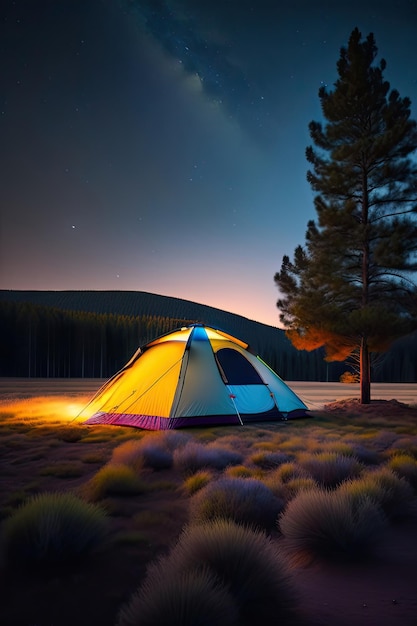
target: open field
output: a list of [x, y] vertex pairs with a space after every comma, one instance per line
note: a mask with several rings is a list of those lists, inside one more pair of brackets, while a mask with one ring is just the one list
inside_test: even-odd
[[[54, 379], [0, 378], [0, 398], [29, 397], [47, 395], [85, 395], [94, 394], [105, 381], [105, 379]], [[297, 393], [311, 410], [321, 409], [326, 404], [346, 398], [359, 398], [360, 392], [358, 384], [351, 384], [316, 382], [285, 381]], [[411, 405], [417, 405], [417, 383], [410, 384], [402, 383], [373, 383], [371, 392], [373, 399], [389, 400], [393, 399]]]
[[[303, 400], [310, 410], [321, 409], [326, 404], [348, 398], [360, 398], [360, 389], [359, 384], [325, 383], [324, 382], [312, 383], [296, 381], [287, 383]], [[394, 399], [405, 404], [417, 406], [417, 383], [410, 384], [404, 383], [373, 383], [371, 386], [371, 396], [373, 400], [389, 400]]]
[[[119, 612], [143, 582], [148, 564], [170, 551], [187, 525], [195, 526], [211, 500], [210, 491], [233, 480], [233, 491], [220, 507], [221, 515], [256, 526], [287, 563], [296, 602], [292, 618], [277, 620], [273, 612], [267, 622], [303, 626], [417, 626], [417, 392], [414, 385], [374, 385], [375, 402], [363, 411], [356, 403], [345, 399], [357, 397], [357, 385], [289, 383], [312, 410], [312, 418], [287, 422], [266, 422], [238, 427], [195, 428], [167, 433], [153, 433], [121, 427], [83, 426], [75, 417], [103, 380], [22, 380], [0, 379], [0, 510], [2, 536], [0, 625], [5, 626], [115, 626]], [[81, 561], [48, 565], [41, 560], [31, 568], [21, 555], [7, 558], [6, 523], [35, 495], [52, 493], [73, 494], [80, 500], [97, 505], [107, 514], [108, 537]], [[352, 496], [353, 512], [363, 511], [348, 530], [344, 518], [330, 530], [326, 525], [330, 515], [316, 506], [308, 522], [299, 513], [294, 520], [305, 525], [304, 535], [325, 535], [327, 547], [336, 537], [339, 547], [329, 553], [323, 546], [301, 547], [281, 522], [303, 495], [317, 491], [325, 496], [326, 507], [338, 493], [354, 486], [365, 494], [366, 506]], [[252, 485], [263, 486], [273, 499], [273, 524], [266, 499], [250, 508], [252, 496], [246, 497], [243, 508], [233, 499]], [[389, 476], [391, 482], [381, 491], [369, 486], [373, 476]], [[241, 618], [237, 626], [262, 623]], [[159, 619], [154, 626], [169, 626]]]

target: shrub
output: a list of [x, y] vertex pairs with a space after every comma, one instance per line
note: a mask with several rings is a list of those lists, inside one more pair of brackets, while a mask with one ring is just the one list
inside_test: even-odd
[[200, 471], [188, 477], [184, 482], [184, 488], [187, 493], [191, 495], [195, 493], [207, 485], [212, 478], [212, 474], [207, 471]]
[[398, 439], [398, 435], [391, 431], [382, 430], [378, 430], [374, 435], [372, 439], [373, 445], [377, 451], [383, 451], [387, 450], [393, 446]]
[[280, 444], [281, 450], [288, 450], [292, 454], [298, 451], [305, 450], [309, 444], [309, 440], [304, 436], [293, 435], [289, 437]]
[[359, 462], [365, 465], [377, 465], [381, 462], [381, 458], [379, 454], [374, 450], [368, 448], [358, 443], [352, 445], [353, 453], [355, 458], [357, 458]]
[[240, 523], [266, 528], [270, 528], [274, 526], [277, 515], [282, 511], [283, 502], [273, 494], [267, 486], [259, 480], [248, 478], [243, 479], [233, 478], [222, 478], [214, 482], [210, 483], [192, 498], [190, 510], [190, 518], [192, 522], [200, 522], [218, 519], [228, 519]]
[[190, 434], [174, 430], [168, 430], [164, 431], [161, 431], [158, 435], [161, 442], [166, 448], [172, 452], [176, 449], [182, 447], [188, 443], [193, 438]]
[[164, 569], [173, 575], [177, 572], [188, 572], [203, 566], [209, 568], [226, 587], [236, 603], [239, 613], [238, 626], [256, 626], [269, 623], [288, 623], [296, 602], [293, 580], [286, 560], [275, 544], [261, 532], [236, 524], [229, 520], [217, 520], [186, 528], [177, 544], [171, 552], [166, 563], [169, 567]]
[[163, 442], [154, 437], [145, 437], [140, 440], [133, 440], [125, 442], [113, 450], [112, 459], [112, 463], [128, 465], [139, 471], [144, 466], [150, 467], [155, 470], [169, 469], [173, 464], [172, 453], [164, 446]]
[[369, 497], [380, 506], [387, 517], [393, 519], [409, 515], [415, 511], [416, 501], [414, 497], [413, 488], [405, 479], [400, 477], [387, 467], [384, 467], [368, 473], [363, 478], [353, 481], [348, 481], [343, 486], [347, 492], [357, 497], [364, 495]]
[[359, 503], [367, 498], [383, 509], [383, 503], [387, 496], [387, 492], [372, 476], [367, 475], [358, 479], [346, 481], [338, 487], [338, 491], [346, 495], [351, 498], [353, 502]]
[[401, 437], [395, 442], [395, 449], [402, 453], [406, 453], [416, 459], [417, 459], [417, 435], [412, 435], [408, 434]]
[[327, 440], [325, 444], [321, 445], [321, 449], [316, 452], [329, 453], [333, 453], [338, 455], [342, 455], [347, 457], [351, 457], [354, 455], [353, 448], [352, 444], [347, 443], [343, 441], [338, 440], [334, 441], [329, 441]]
[[107, 457], [107, 455], [102, 451], [92, 451], [94, 452], [89, 452], [81, 456], [80, 459], [83, 463], [88, 464], [102, 464], [106, 461]]
[[50, 465], [44, 467], [40, 470], [39, 474], [43, 476], [54, 476], [60, 478], [71, 478], [83, 476], [85, 469], [80, 462], [57, 462]]
[[95, 501], [109, 495], [125, 495], [123, 496], [136, 495], [142, 493], [146, 490], [146, 486], [134, 469], [125, 465], [112, 463], [104, 466], [89, 480], [84, 489], [86, 497], [90, 500]]
[[74, 443], [80, 441], [86, 434], [86, 429], [81, 426], [65, 426], [60, 428], [57, 432], [57, 438], [69, 443]]
[[312, 490], [318, 486], [315, 480], [311, 478], [302, 478], [298, 477], [300, 478], [295, 478], [287, 482], [284, 486], [284, 490], [281, 492], [283, 497], [288, 501], [295, 497], [299, 492]]
[[4, 554], [6, 563], [11, 564], [16, 567], [27, 566], [63, 564], [81, 559], [103, 542], [108, 530], [108, 519], [104, 511], [96, 505], [86, 502], [69, 493], [45, 493], [33, 497], [20, 507], [4, 522], [3, 533]]
[[131, 467], [136, 470], [142, 469], [144, 463], [141, 451], [141, 440], [131, 440], [124, 442], [112, 450], [111, 463], [118, 465], [125, 465]]
[[332, 452], [325, 452], [309, 455], [302, 455], [299, 460], [301, 467], [307, 471], [320, 485], [330, 488], [334, 488], [345, 480], [359, 475], [362, 470], [362, 467], [358, 460], [353, 457], [342, 455]]
[[269, 452], [263, 451], [253, 454], [250, 460], [254, 464], [264, 469], [274, 469], [281, 465], [290, 461], [292, 457], [286, 453], [278, 452]]
[[218, 446], [209, 447], [194, 441], [190, 441], [180, 448], [174, 451], [174, 467], [179, 470], [185, 473], [193, 473], [205, 467], [210, 467], [214, 469], [222, 470], [231, 465], [235, 465], [241, 463], [243, 457], [240, 453]]
[[339, 379], [341, 383], [348, 384], [358, 383], [360, 379], [360, 378], [358, 374], [351, 371], [345, 371], [340, 377]]
[[269, 475], [268, 480], [272, 481], [276, 481], [278, 483], [285, 483], [292, 480], [296, 478], [303, 478], [308, 477], [307, 473], [298, 465], [294, 462], [287, 462], [289, 463], [284, 463], [275, 470]]
[[238, 465], [229, 467], [225, 470], [225, 474], [229, 477], [236, 478], [247, 478], [252, 477], [256, 474], [256, 470], [252, 470], [248, 468], [244, 465]]
[[417, 461], [412, 455], [404, 453], [397, 453], [389, 460], [388, 464], [389, 468], [395, 472], [399, 477], [404, 478], [414, 487], [417, 487]]
[[345, 558], [357, 558], [367, 555], [373, 548], [379, 533], [386, 527], [386, 519], [381, 510], [371, 499], [366, 497], [358, 499], [343, 491], [328, 491], [316, 488], [308, 491], [302, 491], [290, 501], [278, 522], [279, 528], [284, 536], [289, 547], [297, 553], [321, 556], [341, 556]]
[[143, 459], [144, 466], [152, 468], [154, 470], [158, 470], [171, 469], [173, 462], [173, 454], [161, 444], [157, 442], [148, 441], [144, 440], [142, 443], [140, 452]]
[[234, 601], [225, 586], [221, 584], [215, 575], [207, 569], [192, 570], [168, 575], [160, 565], [152, 570], [152, 575], [148, 576], [139, 590], [121, 610], [115, 626], [195, 626], [237, 626], [237, 608]]

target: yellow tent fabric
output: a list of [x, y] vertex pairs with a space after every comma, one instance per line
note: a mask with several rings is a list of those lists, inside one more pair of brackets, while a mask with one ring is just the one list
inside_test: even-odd
[[86, 424], [104, 423], [134, 426], [149, 429], [166, 429], [209, 424], [241, 424], [245, 421], [257, 419], [283, 419], [305, 415], [307, 408], [281, 378], [258, 357], [250, 352], [248, 344], [223, 331], [195, 323], [157, 338], [138, 350], [122, 370], [113, 376], [96, 394], [80, 415], [88, 417]]

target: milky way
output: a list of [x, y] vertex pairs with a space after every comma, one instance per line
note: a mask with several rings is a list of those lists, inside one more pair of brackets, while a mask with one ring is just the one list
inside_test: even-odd
[[263, 0], [165, 0], [42, 0], [7, 0], [2, 6], [0, 71], [2, 78], [0, 117], [0, 221], [0, 289], [124, 289], [150, 291], [217, 306], [266, 323], [278, 324], [277, 291], [273, 279], [283, 257], [304, 241], [307, 221], [315, 217], [312, 192], [307, 183], [305, 150], [309, 142], [308, 123], [321, 117], [318, 94], [321, 84], [334, 84], [339, 51], [356, 25], [365, 36], [374, 31], [380, 57], [387, 59], [386, 78], [402, 95], [411, 97], [413, 115], [417, 118], [417, 85], [416, 2], [401, 0], [395, 4], [366, 0], [346, 3], [297, 1], [286, 3]]

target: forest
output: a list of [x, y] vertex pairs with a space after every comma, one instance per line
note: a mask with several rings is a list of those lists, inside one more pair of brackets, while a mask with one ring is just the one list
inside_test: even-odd
[[[345, 371], [354, 371], [349, 363], [326, 363], [323, 349], [310, 351], [296, 350], [286, 337], [283, 330], [258, 323], [236, 315], [187, 301], [136, 292], [14, 292], [0, 291], [0, 377], [83, 378], [108, 378], [120, 369], [139, 348], [153, 339], [178, 327], [197, 322], [220, 328], [243, 340], [285, 380], [326, 381], [338, 381]], [[374, 382], [417, 382], [417, 332], [396, 342], [388, 352], [375, 358], [372, 374]], [[58, 306], [45, 305], [42, 301], [54, 302], [54, 297], [42, 298], [42, 294], [53, 294]], [[138, 315], [134, 315], [126, 304], [133, 298]]]

